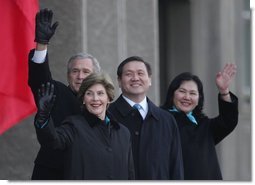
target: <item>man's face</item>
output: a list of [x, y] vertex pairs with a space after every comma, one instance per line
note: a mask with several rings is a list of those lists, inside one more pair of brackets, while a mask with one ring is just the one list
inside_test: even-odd
[[144, 63], [137, 61], [133, 61], [124, 65], [122, 75], [118, 80], [119, 87], [121, 88], [123, 95], [136, 102], [136, 101], [140, 101], [144, 99], [148, 90], [151, 85], [151, 78], [148, 74], [147, 69]]
[[68, 82], [70, 87], [74, 92], [78, 92], [80, 87], [83, 80], [84, 79], [93, 72], [93, 64], [91, 60], [92, 59], [85, 58], [87, 59], [78, 59], [72, 62], [71, 65], [71, 69], [69, 73], [68, 74]]

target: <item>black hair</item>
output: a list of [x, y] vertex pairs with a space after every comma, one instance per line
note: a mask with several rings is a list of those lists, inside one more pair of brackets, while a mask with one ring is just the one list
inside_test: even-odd
[[168, 88], [168, 89], [165, 101], [161, 107], [164, 109], [168, 109], [173, 107], [174, 103], [173, 102], [174, 93], [180, 86], [184, 81], [193, 81], [196, 83], [198, 88], [199, 96], [198, 104], [193, 111], [194, 115], [201, 116], [202, 116], [205, 114], [201, 111], [203, 111], [204, 102], [204, 98], [203, 85], [201, 81], [198, 76], [192, 74], [188, 72], [185, 72], [178, 75], [173, 79]]
[[117, 74], [118, 78], [121, 78], [123, 71], [123, 69], [124, 65], [125, 65], [130, 62], [137, 61], [144, 63], [146, 67], [148, 74], [150, 77], [152, 74], [152, 72], [150, 64], [143, 60], [144, 59], [138, 56], [132, 56], [130, 57], [129, 57], [120, 63], [117, 70]]

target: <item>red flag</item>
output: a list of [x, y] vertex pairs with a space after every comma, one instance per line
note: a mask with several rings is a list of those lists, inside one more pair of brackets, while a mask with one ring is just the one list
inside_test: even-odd
[[0, 65], [0, 136], [5, 131], [36, 111], [35, 105], [31, 91], [28, 85], [28, 54], [30, 49], [34, 48], [35, 45], [34, 41], [35, 31], [35, 15], [39, 8], [38, 0], [0, 0], [0, 22], [1, 26], [0, 31], [0, 58], [1, 56]]

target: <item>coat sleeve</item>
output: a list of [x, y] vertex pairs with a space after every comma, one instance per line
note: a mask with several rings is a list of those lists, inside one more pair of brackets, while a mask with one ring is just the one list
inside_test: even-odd
[[42, 83], [46, 83], [47, 82], [52, 81], [51, 71], [50, 70], [48, 60], [48, 54], [46, 55], [46, 59], [44, 63], [38, 64], [32, 61], [32, 59], [35, 50], [34, 49], [30, 51], [28, 59], [28, 85], [29, 85], [31, 89], [35, 100], [37, 99], [37, 91], [40, 87]]
[[217, 117], [210, 120], [210, 128], [212, 132], [214, 138], [215, 144], [217, 144], [229, 134], [233, 131], [236, 126], [238, 122], [238, 114], [239, 116], [238, 107], [238, 98], [232, 93], [230, 93], [232, 101], [233, 102], [226, 102], [221, 99], [219, 94], [218, 97], [219, 114]]
[[[59, 127], [54, 128], [54, 124], [51, 118], [50, 118], [47, 124], [42, 128], [39, 128], [35, 123], [36, 135], [37, 133], [37, 138], [41, 146], [46, 148], [63, 150], [70, 146], [74, 139], [75, 134], [75, 130], [73, 126], [68, 120], [64, 121], [62, 125]], [[36, 123], [36, 118], [35, 121]]]

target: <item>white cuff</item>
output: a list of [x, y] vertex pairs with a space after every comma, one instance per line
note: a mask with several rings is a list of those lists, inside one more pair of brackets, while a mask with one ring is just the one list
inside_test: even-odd
[[34, 55], [32, 58], [32, 61], [36, 63], [40, 64], [44, 62], [45, 62], [47, 51], [47, 49], [41, 51], [35, 50]]

